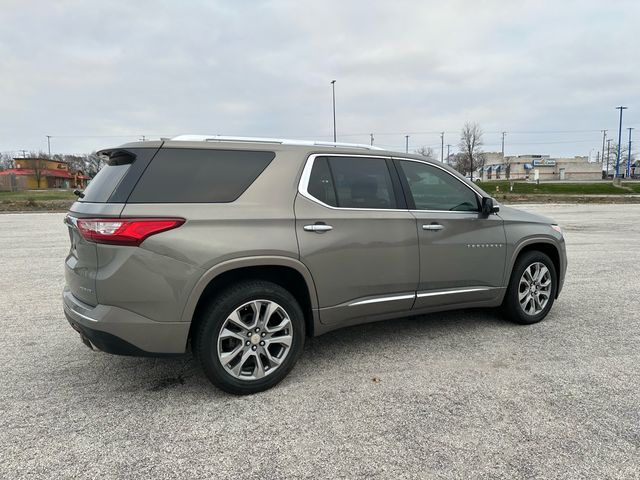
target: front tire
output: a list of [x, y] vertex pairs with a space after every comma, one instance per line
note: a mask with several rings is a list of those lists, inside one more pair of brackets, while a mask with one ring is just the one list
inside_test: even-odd
[[303, 348], [305, 336], [305, 326], [304, 315], [297, 301], [287, 290], [276, 284], [266, 281], [257, 280], [238, 283], [224, 290], [213, 299], [201, 315], [194, 342], [194, 353], [209, 380], [217, 387], [229, 393], [241, 395], [255, 393], [271, 388], [282, 380], [294, 366]]
[[506, 319], [519, 324], [533, 324], [539, 322], [545, 318], [553, 305], [557, 291], [557, 274], [554, 264], [546, 254], [538, 251], [529, 251], [519, 257], [514, 266], [502, 306]]

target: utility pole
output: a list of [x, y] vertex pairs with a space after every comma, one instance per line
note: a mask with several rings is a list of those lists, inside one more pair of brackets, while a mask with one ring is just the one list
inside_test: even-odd
[[444, 131], [440, 133], [441, 139], [441, 163], [443, 163], [444, 159], [444, 133], [445, 133]]
[[370, 145], [373, 146], [374, 140], [374, 135], [372, 132], [370, 135]]
[[602, 153], [601, 158], [604, 163], [605, 153], [605, 144], [606, 140], [607, 130], [602, 130], [603, 135], [602, 148]]
[[51, 137], [50, 135], [46, 135], [47, 139], [48, 147], [48, 154], [50, 158], [51, 156], [51, 150], [50, 141]]
[[332, 80], [331, 82], [332, 88], [333, 110], [333, 139], [334, 143], [337, 142], [336, 120], [335, 103], [335, 86], [336, 80]]
[[624, 106], [620, 106], [615, 108], [620, 110], [619, 123], [619, 132], [618, 145], [617, 154], [616, 169], [615, 178], [618, 178], [619, 176], [620, 152], [621, 154], [621, 136], [622, 122], [622, 118], [623, 110], [628, 108]]
[[408, 153], [409, 137], [409, 135], [405, 135], [405, 152]]
[[628, 153], [627, 168], [626, 177], [629, 178], [631, 174], [631, 155], [632, 141], [631, 139], [633, 127], [628, 127], [629, 134], [628, 139]]
[[[502, 139], [501, 140], [501, 152], [502, 162], [504, 165], [505, 161], [504, 149], [505, 143], [505, 137], [507, 133], [508, 132], [502, 131], [504, 132], [501, 132]], [[510, 179], [510, 165], [506, 165], [506, 167], [505, 167], [507, 179]]]
[[607, 155], [606, 174], [607, 179], [608, 177], [610, 160], [610, 147], [611, 139], [607, 139]]
[[450, 162], [450, 150], [451, 144], [447, 144], [447, 158], [446, 156], [447, 162], [445, 163], [449, 164]]

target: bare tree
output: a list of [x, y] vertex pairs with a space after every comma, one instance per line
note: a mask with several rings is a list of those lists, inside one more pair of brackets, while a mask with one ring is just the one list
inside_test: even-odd
[[[617, 159], [617, 152], [618, 146], [617, 142], [613, 141], [612, 140], [609, 151], [605, 151], [605, 155], [603, 165], [604, 169], [607, 170], [607, 165], [610, 174], [615, 172], [615, 170]], [[620, 163], [619, 167], [621, 175], [626, 174], [626, 170], [628, 161], [628, 143], [621, 143], [620, 159]], [[631, 165], [633, 166], [637, 157], [632, 148], [631, 157]]]
[[41, 182], [43, 175], [44, 171], [47, 167], [47, 163], [46, 161], [49, 157], [45, 152], [39, 151], [41, 152], [29, 152], [29, 155], [27, 159], [31, 159], [30, 166], [33, 168], [38, 190], [41, 187]]
[[63, 155], [61, 160], [67, 164], [70, 172], [75, 174], [76, 172], [80, 171], [84, 173], [86, 169], [86, 161], [87, 155]]
[[430, 160], [434, 160], [436, 159], [434, 151], [431, 147], [423, 146], [421, 146], [413, 152], [417, 154], [425, 157]]
[[13, 168], [13, 160], [12, 155], [6, 152], [2, 152], [4, 153], [0, 153], [0, 171], [7, 169]]
[[459, 146], [460, 150], [460, 154], [456, 163], [456, 167], [461, 173], [465, 174], [469, 173], [473, 182], [474, 171], [484, 166], [485, 159], [481, 148], [483, 144], [482, 140], [483, 132], [479, 124], [472, 122], [467, 122], [462, 129]]
[[99, 155], [95, 152], [93, 152], [86, 156], [84, 160], [86, 167], [85, 173], [92, 177], [96, 175], [101, 168], [105, 165], [106, 161], [106, 157]]

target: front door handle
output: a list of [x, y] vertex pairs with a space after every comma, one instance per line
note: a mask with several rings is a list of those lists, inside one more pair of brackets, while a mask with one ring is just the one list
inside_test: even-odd
[[431, 223], [433, 224], [424, 224], [422, 225], [422, 229], [425, 230], [436, 231], [441, 230], [445, 227], [443, 225], [435, 223]]
[[317, 224], [310, 225], [306, 225], [303, 227], [304, 231], [314, 232], [319, 233], [323, 233], [331, 230], [334, 228], [330, 225], [327, 225], [323, 223], [315, 223]]

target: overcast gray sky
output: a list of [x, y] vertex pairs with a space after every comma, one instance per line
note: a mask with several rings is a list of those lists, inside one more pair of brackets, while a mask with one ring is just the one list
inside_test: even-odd
[[405, 133], [410, 135], [411, 148], [426, 144], [440, 150], [439, 132], [445, 131], [445, 143], [457, 145], [464, 121], [477, 121], [485, 131], [485, 151], [499, 150], [500, 131], [507, 131], [506, 153], [585, 154], [600, 148], [602, 128], [617, 138], [617, 105], [626, 104], [624, 127], [640, 127], [640, 39], [640, 4], [637, 0], [419, 1], [324, 0], [320, 1], [48, 1], [2, 0], [0, 15], [0, 151], [46, 150], [46, 135], [52, 135], [52, 152], [85, 152], [139, 138], [194, 133], [310, 138], [328, 140], [332, 137], [331, 80], [336, 79], [338, 140], [368, 143], [372, 131], [377, 144], [403, 150]]

